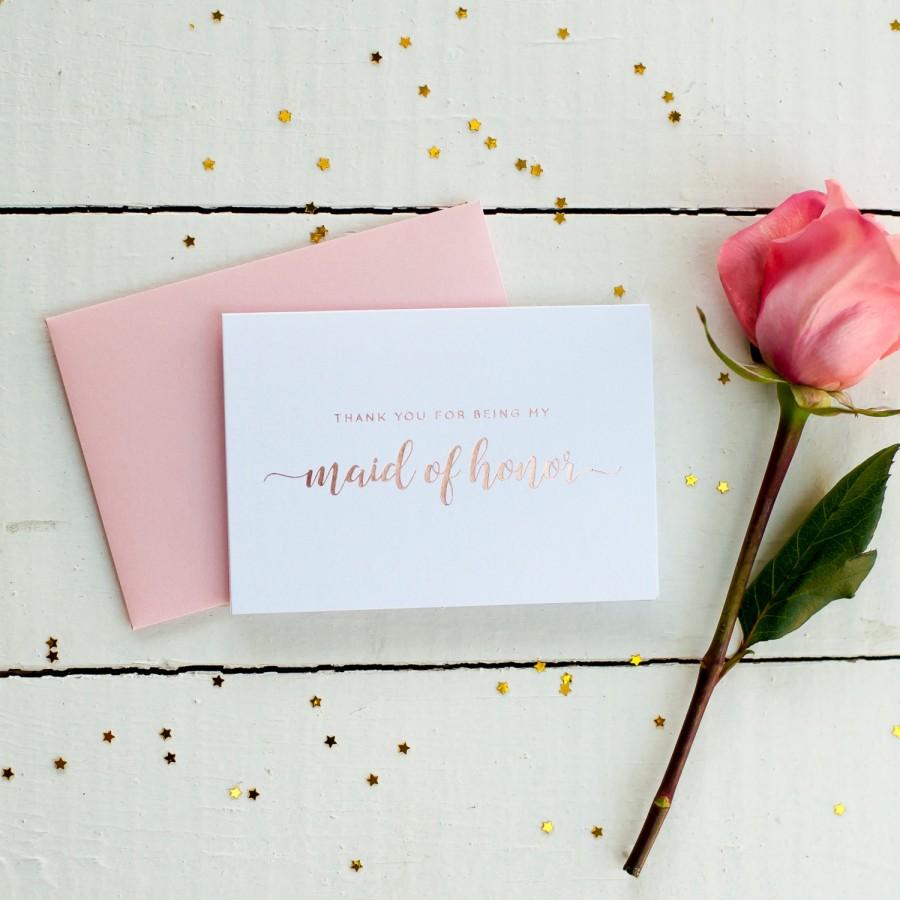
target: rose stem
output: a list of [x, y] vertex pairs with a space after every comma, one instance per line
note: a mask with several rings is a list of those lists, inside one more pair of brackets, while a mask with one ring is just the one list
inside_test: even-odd
[[657, 792], [636, 842], [624, 866], [625, 871], [638, 877], [668, 813], [683, 770], [714, 688], [726, 670], [726, 655], [761, 541], [777, 496], [798, 445], [809, 412], [797, 405], [788, 385], [777, 384], [780, 412], [778, 426], [769, 460], [737, 560], [732, 578], [715, 632], [706, 654], [701, 660], [695, 689], [673, 752]]

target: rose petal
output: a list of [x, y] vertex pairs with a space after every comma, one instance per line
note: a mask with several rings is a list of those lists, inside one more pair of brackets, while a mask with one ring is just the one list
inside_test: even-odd
[[822, 212], [822, 216], [826, 215], [839, 209], [850, 209], [858, 212], [856, 205], [852, 202], [841, 184], [834, 180], [826, 180], [826, 199], [825, 206]]
[[724, 291], [745, 333], [753, 343], [757, 343], [755, 332], [757, 318], [759, 313], [765, 263], [770, 244], [773, 240], [796, 234], [810, 223], [818, 218], [825, 206], [826, 198], [822, 192], [810, 190], [792, 195], [763, 218], [738, 232], [723, 243], [718, 256], [718, 271]]

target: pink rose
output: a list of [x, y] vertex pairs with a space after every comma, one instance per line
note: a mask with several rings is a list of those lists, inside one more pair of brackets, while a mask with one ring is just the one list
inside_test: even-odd
[[723, 244], [717, 261], [721, 283], [744, 332], [759, 349], [766, 363], [787, 381], [831, 391], [842, 390], [859, 382], [876, 362], [900, 348], [900, 235], [890, 235], [871, 217], [860, 213], [837, 182], [827, 181], [827, 193], [808, 191], [792, 195], [764, 218], [735, 234]]

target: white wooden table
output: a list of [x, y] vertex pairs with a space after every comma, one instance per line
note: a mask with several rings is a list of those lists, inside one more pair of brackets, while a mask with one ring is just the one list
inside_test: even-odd
[[[0, 896], [20, 898], [596, 898], [765, 898], [898, 896], [900, 742], [890, 732], [900, 719], [900, 494], [891, 486], [876, 543], [883, 554], [857, 599], [840, 602], [730, 676], [714, 699], [665, 830], [639, 882], [620, 870], [675, 738], [765, 461], [775, 414], [772, 394], [741, 382], [722, 386], [692, 310], [700, 302], [732, 350], [740, 339], [717, 285], [714, 253], [726, 236], [789, 193], [838, 176], [861, 206], [900, 217], [897, 139], [898, 4], [879, 0], [568, 2], [481, 0], [459, 19], [454, 3], [224, 0], [216, 23], [213, 4], [179, 0], [5, 0], [0, 7], [0, 764], [15, 776], [0, 782]], [[613, 303], [612, 286], [654, 309], [662, 594], [656, 603], [233, 618], [224, 609], [137, 633], [129, 630], [43, 323], [44, 316], [303, 244], [320, 223], [330, 239], [464, 199], [483, 202], [512, 303]], [[768, 548], [797, 522], [797, 513], [864, 456], [900, 437], [900, 422], [814, 421], [777, 510]], [[900, 400], [897, 360], [889, 361], [856, 394], [869, 405]], [[553, 221], [555, 197], [567, 197], [567, 221]], [[540, 177], [515, 169], [518, 157], [542, 166]], [[575, 676], [569, 697], [557, 693], [562, 671]], [[58, 639], [58, 662], [46, 659], [48, 637]]]

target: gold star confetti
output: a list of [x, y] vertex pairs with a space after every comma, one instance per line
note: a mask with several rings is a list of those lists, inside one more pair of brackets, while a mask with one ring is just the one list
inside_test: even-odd
[[562, 683], [559, 688], [559, 693], [564, 696], [568, 696], [572, 689], [570, 684], [566, 683]]
[[233, 799], [238, 799], [242, 796], [242, 792], [239, 786], [234, 785], [230, 788], [228, 792], [230, 797]]
[[12, 779], [15, 775], [13, 768], [3, 768], [2, 775], [3, 779], [8, 781]]
[[729, 483], [726, 481], [719, 481], [716, 485], [716, 490], [721, 494], [726, 494], [730, 489]]
[[515, 163], [515, 168], [520, 171], [521, 171], [527, 168], [527, 160], [520, 158], [518, 158]]
[[665, 717], [659, 715], [653, 720], [656, 728], [664, 728], [666, 721]]
[[362, 861], [358, 859], [353, 859], [350, 864], [351, 869], [356, 872], [360, 871], [363, 867]]
[[541, 831], [545, 833], [549, 834], [553, 832], [554, 828], [553, 822], [549, 820], [541, 821]]
[[191, 235], [186, 235], [183, 239], [183, 243], [187, 249], [195, 246], [195, 237]]
[[573, 680], [573, 676], [567, 672], [560, 676], [560, 683], [559, 693], [566, 697], [570, 693]]
[[205, 171], [210, 171], [214, 170], [216, 163], [214, 159], [207, 157], [202, 161], [202, 165]]
[[595, 826], [591, 829], [591, 833], [595, 839], [599, 839], [599, 838], [603, 837], [603, 828], [599, 826]]
[[661, 99], [666, 103], [669, 103], [673, 101], [675, 96], [673, 92], [667, 90], [663, 92]]
[[540, 177], [543, 172], [542, 166], [539, 164], [533, 164], [529, 170], [531, 175], [535, 177]]
[[379, 776], [373, 773], [370, 773], [366, 780], [369, 786], [375, 786], [379, 784]]
[[212, 683], [214, 687], [221, 688], [224, 682], [224, 678], [220, 675], [217, 675], [212, 678]]
[[316, 708], [321, 707], [322, 699], [316, 695], [315, 695], [309, 699], [311, 707]]
[[569, 30], [565, 27], [561, 27], [556, 31], [557, 37], [561, 40], [566, 40], [570, 35]]
[[115, 738], [115, 734], [111, 731], [103, 732], [102, 740], [107, 743], [112, 743]]
[[468, 121], [468, 127], [471, 132], [478, 132], [480, 129], [482, 124], [481, 121], [476, 118], [473, 118]]
[[890, 29], [893, 31], [900, 31], [900, 20], [896, 19], [890, 23]]
[[844, 804], [839, 802], [833, 806], [833, 811], [836, 816], [842, 816], [846, 813], [846, 808]]
[[441, 151], [439, 147], [432, 145], [427, 151], [430, 158], [435, 159], [439, 158]]
[[254, 800], [258, 799], [259, 795], [259, 791], [255, 788], [248, 789], [247, 795], [250, 800]]
[[545, 671], [546, 667], [546, 662], [539, 660], [534, 663], [534, 669], [540, 673]]
[[308, 202], [304, 207], [305, 214], [309, 215], [313, 215], [317, 213], [317, 208], [313, 202]]
[[211, 13], [211, 17], [214, 22], [220, 22], [224, 19], [224, 14], [218, 9]]
[[556, 208], [562, 210], [567, 206], [567, 201], [566, 197], [557, 197], [555, 200], [555, 204]]
[[423, 97], [428, 97], [431, 91], [427, 84], [423, 84], [418, 86], [418, 94]]
[[643, 660], [640, 654], [634, 654], [630, 657], [629, 662], [634, 666], [639, 666], [643, 661]]
[[559, 211], [554, 214], [554, 221], [558, 224], [562, 224], [566, 221], [566, 217], [565, 212]]
[[671, 123], [676, 124], [681, 121], [681, 114], [677, 110], [673, 110], [668, 114], [668, 118]]
[[455, 15], [460, 20], [468, 18], [468, 10], [460, 6], [456, 11]]
[[283, 123], [289, 123], [292, 119], [292, 115], [291, 111], [285, 108], [280, 110], [277, 115], [279, 121]]
[[56, 663], [58, 661], [59, 657], [58, 651], [54, 650], [50, 650], [46, 655], [47, 660], [52, 663]]
[[634, 64], [633, 69], [635, 74], [639, 75], [643, 75], [646, 70], [646, 66], [641, 62], [637, 62], [639, 63]]
[[58, 647], [58, 638], [51, 636], [45, 642], [49, 650], [50, 649], [54, 649]]
[[730, 374], [727, 372], [720, 372], [717, 380], [723, 385], [729, 384], [730, 380]]
[[56, 770], [64, 770], [67, 765], [67, 760], [61, 757], [57, 757], [53, 762]]
[[499, 681], [496, 686], [496, 691], [501, 694], [506, 695], [509, 691], [509, 686], [508, 682], [504, 681]]
[[698, 481], [698, 477], [693, 473], [690, 473], [686, 475], [685, 474], [684, 478], [685, 486], [692, 487], [696, 485]]
[[328, 233], [327, 228], [323, 225], [321, 225], [309, 233], [310, 243], [317, 244], [324, 240]]
[[409, 750], [411, 749], [409, 745], [404, 741], [398, 745], [398, 752], [404, 755], [407, 755]]
[[402, 36], [399, 40], [399, 45], [405, 49], [410, 47], [412, 43], [410, 36]]
[[484, 142], [485, 145], [489, 150], [496, 149], [497, 145], [497, 139], [489, 135]]
[[330, 169], [330, 159], [325, 157], [320, 157], [317, 161], [316, 166], [323, 172]]
[[893, 737], [900, 738], [900, 724], [898, 724], [893, 726], [891, 732]]
[[171, 751], [165, 754], [163, 758], [167, 764], [167, 765], [171, 765], [176, 763], [176, 754]]
[[159, 735], [163, 741], [171, 739], [172, 735], [172, 729], [168, 727], [164, 727], [160, 729]]
[[330, 748], [334, 747], [337, 744], [336, 737], [332, 735], [327, 735], [324, 741], [325, 744]]
[[618, 284], [613, 287], [613, 293], [616, 298], [620, 299], [625, 296], [626, 290], [623, 284]]
[[377, 51], [370, 53], [370, 58], [371, 62], [375, 64], [379, 64], [382, 59], [382, 55]]

